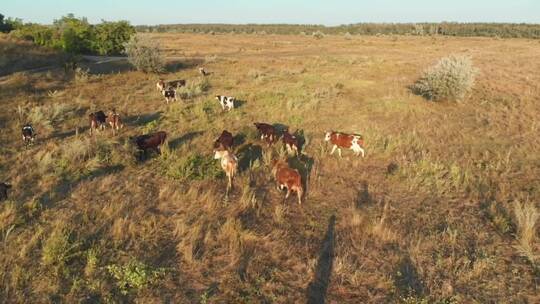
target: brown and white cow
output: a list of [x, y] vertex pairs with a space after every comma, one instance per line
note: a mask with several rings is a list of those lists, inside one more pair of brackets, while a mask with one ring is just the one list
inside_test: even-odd
[[0, 184], [0, 202], [3, 201], [5, 201], [8, 197], [8, 191], [12, 186], [9, 184], [2, 182]]
[[223, 131], [219, 137], [218, 137], [214, 143], [214, 149], [217, 150], [227, 150], [232, 151], [233, 143], [234, 141], [232, 133], [228, 132], [227, 130], [223, 130]]
[[206, 71], [203, 67], [200, 67], [199, 69], [199, 73], [204, 77], [209, 75], [210, 73]]
[[139, 150], [145, 153], [149, 150], [154, 150], [161, 155], [160, 146], [164, 144], [167, 137], [167, 133], [163, 131], [159, 131], [154, 133], [133, 137], [130, 138]]
[[266, 140], [269, 145], [273, 143], [277, 138], [277, 132], [274, 126], [264, 123], [254, 123], [261, 136], [261, 140]]
[[114, 136], [116, 133], [116, 131], [120, 131], [118, 130], [124, 127], [123, 123], [119, 114], [117, 113], [115, 108], [113, 108], [109, 113], [109, 114], [106, 119], [107, 123], [111, 126], [113, 134]]
[[166, 85], [165, 81], [163, 79], [159, 79], [157, 83], [156, 82], [156, 87], [159, 92], [160, 90], [160, 92], [164, 90]]
[[272, 173], [277, 183], [277, 187], [280, 192], [283, 188], [287, 188], [287, 192], [285, 198], [286, 200], [292, 191], [296, 192], [298, 197], [298, 203], [302, 205], [302, 198], [304, 190], [302, 184], [301, 174], [297, 170], [290, 168], [286, 161], [274, 160], [272, 168]]
[[90, 131], [90, 135], [92, 135], [94, 130], [100, 130], [98, 129], [104, 130], [105, 128], [106, 121], [107, 117], [103, 111], [98, 111], [90, 114], [89, 115]]
[[225, 172], [228, 178], [227, 190], [227, 194], [230, 189], [232, 189], [234, 176], [235, 176], [237, 171], [238, 165], [238, 159], [233, 153], [228, 150], [214, 150], [214, 159], [220, 159], [220, 163], [222, 168]]
[[365, 156], [364, 145], [364, 141], [361, 135], [353, 134], [348, 134], [337, 132], [330, 131], [332, 132], [326, 132], [325, 137], [325, 141], [330, 142], [333, 146], [331, 153], [330, 152], [331, 156], [335, 151], [337, 147], [338, 153], [341, 158], [341, 148], [345, 148], [353, 150], [356, 156], [362, 154], [362, 158]]
[[288, 129], [286, 129], [285, 131], [284, 129], [282, 140], [288, 152], [289, 153], [293, 153], [297, 155], [299, 155], [300, 148], [299, 141], [297, 137], [291, 134], [290, 134]]

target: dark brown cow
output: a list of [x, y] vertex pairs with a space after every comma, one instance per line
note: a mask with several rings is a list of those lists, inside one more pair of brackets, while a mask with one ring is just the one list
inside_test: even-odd
[[293, 153], [299, 156], [300, 148], [299, 142], [297, 137], [291, 134], [290, 134], [288, 129], [286, 129], [285, 131], [284, 129], [282, 140], [286, 148], [289, 153]]
[[303, 189], [301, 176], [297, 170], [290, 168], [288, 164], [284, 161], [273, 160], [273, 164], [272, 173], [277, 183], [277, 187], [280, 192], [283, 188], [287, 188], [287, 192], [285, 198], [286, 200], [292, 191], [296, 191], [298, 198], [298, 203], [302, 204]]
[[264, 123], [254, 123], [254, 124], [258, 130], [261, 136], [261, 140], [266, 140], [269, 145], [273, 143], [277, 138], [277, 132], [274, 126]]
[[3, 201], [5, 201], [8, 197], [8, 190], [13, 186], [9, 185], [11, 184], [3, 183], [4, 182], [0, 183], [0, 202]]
[[166, 85], [167, 87], [178, 88], [182, 87], [186, 85], [186, 80], [181, 79], [179, 80], [175, 80], [166, 82]]
[[165, 131], [159, 131], [154, 133], [133, 137], [131, 139], [139, 150], [143, 151], [145, 154], [149, 150], [153, 150], [160, 154], [161, 154], [160, 147], [163, 143], [164, 145], [167, 135]]
[[105, 128], [106, 120], [107, 117], [103, 111], [99, 111], [89, 114], [90, 130], [90, 135], [92, 135], [93, 131], [99, 129], [103, 130]]
[[363, 158], [365, 156], [365, 152], [363, 148], [364, 144], [364, 141], [361, 135], [353, 134], [348, 134], [337, 132], [330, 131], [332, 132], [326, 132], [325, 137], [325, 141], [330, 142], [334, 145], [330, 154], [332, 155], [337, 147], [339, 156], [341, 157], [341, 148], [345, 148], [353, 150], [357, 157], [361, 153]]
[[224, 130], [214, 143], [214, 147], [213, 148], [217, 150], [227, 150], [231, 151], [233, 146], [234, 139], [232, 133], [231, 133], [226, 130]]

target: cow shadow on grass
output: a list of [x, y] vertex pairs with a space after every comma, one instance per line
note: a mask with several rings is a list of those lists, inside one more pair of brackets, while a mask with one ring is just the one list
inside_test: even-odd
[[258, 160], [262, 162], [262, 154], [263, 148], [259, 145], [250, 143], [243, 146], [238, 149], [237, 155], [239, 160], [238, 163], [239, 171], [242, 172], [250, 168], [251, 164]]
[[111, 166], [102, 167], [82, 175], [73, 181], [64, 179], [58, 182], [56, 186], [39, 197], [38, 200], [39, 203], [46, 208], [50, 208], [55, 204], [67, 198], [71, 194], [72, 190], [78, 186], [82, 182], [105, 176], [113, 174], [120, 172], [125, 169], [124, 165], [119, 164]]
[[136, 115], [127, 116], [124, 120], [125, 124], [128, 125], [137, 127], [138, 126], [143, 126], [149, 123], [156, 121], [160, 119], [163, 113], [162, 111], [159, 112], [151, 113]]
[[408, 254], [403, 256], [401, 260], [396, 269], [394, 279], [395, 285], [400, 293], [404, 296], [412, 296], [419, 297], [423, 296], [425, 291], [425, 287], [419, 274], [413, 262]]
[[315, 276], [309, 284], [307, 290], [307, 304], [323, 304], [326, 302], [327, 292], [333, 267], [335, 240], [334, 232], [335, 234], [335, 217], [333, 214], [329, 219], [328, 227], [319, 252], [319, 256], [315, 271]]
[[237, 109], [243, 107], [247, 102], [244, 100], [239, 99], [235, 99], [234, 102], [234, 108]]
[[195, 131], [193, 132], [189, 132], [181, 136], [171, 140], [168, 143], [168, 145], [171, 150], [175, 150], [185, 143], [190, 141], [196, 137], [201, 135], [205, 132], [199, 131]]
[[314, 164], [314, 158], [308, 156], [303, 154], [298, 157], [293, 157], [289, 158], [288, 162], [290, 167], [298, 170], [301, 176], [303, 189], [305, 189], [305, 196], [308, 192], [307, 185], [309, 185], [309, 181]]

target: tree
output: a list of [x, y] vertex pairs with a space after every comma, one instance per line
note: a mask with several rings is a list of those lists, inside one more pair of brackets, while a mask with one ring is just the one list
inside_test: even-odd
[[121, 54], [124, 50], [124, 43], [126, 43], [135, 32], [135, 29], [127, 21], [111, 22], [102, 21], [102, 23], [95, 26], [94, 33], [93, 49], [101, 55]]

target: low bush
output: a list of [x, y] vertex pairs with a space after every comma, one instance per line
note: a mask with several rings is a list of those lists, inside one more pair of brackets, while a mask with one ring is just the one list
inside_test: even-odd
[[155, 269], [139, 261], [131, 261], [122, 266], [114, 265], [110, 265], [106, 267], [110, 275], [116, 279], [118, 287], [121, 293], [125, 295], [132, 291], [136, 291], [148, 287], [157, 282], [164, 275], [165, 271], [163, 268], [159, 268]]
[[128, 42], [124, 44], [125, 52], [127, 54], [129, 62], [138, 70], [146, 73], [151, 72], [158, 73], [164, 71], [164, 59], [161, 54], [158, 43], [151, 40], [140, 35], [135, 35]]
[[221, 177], [225, 174], [218, 165], [218, 161], [209, 156], [195, 155], [190, 155], [186, 157], [175, 159], [168, 158], [170, 159], [165, 160], [166, 164], [164, 164], [164, 171], [165, 175], [171, 178], [183, 181], [213, 179]]
[[445, 100], [455, 101], [463, 99], [468, 92], [472, 89], [477, 71], [473, 66], [470, 58], [465, 56], [452, 55], [441, 59], [436, 65], [427, 69], [416, 83], [411, 88], [416, 94], [421, 95], [430, 100], [438, 101]]
[[188, 82], [186, 86], [179, 88], [177, 92], [178, 96], [183, 99], [191, 99], [204, 94], [205, 93], [210, 89], [210, 84], [207, 78], [199, 78], [196, 80]]

